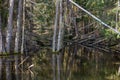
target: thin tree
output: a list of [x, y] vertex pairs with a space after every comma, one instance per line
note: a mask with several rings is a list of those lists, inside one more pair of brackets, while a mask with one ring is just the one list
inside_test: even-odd
[[[22, 13], [22, 35], [21, 48], [21, 54], [25, 53], [24, 52], [24, 45], [25, 33], [25, 8], [26, 0], [23, 0]], [[21, 77], [21, 80], [24, 80], [24, 75], [22, 73]], [[21, 66], [22, 71], [23, 73], [23, 63]], [[21, 56], [21, 61], [23, 61], [23, 56]]]
[[23, 10], [22, 14], [23, 12], [22, 16], [23, 14], [22, 22], [23, 20], [22, 29], [22, 40], [21, 49], [21, 53], [24, 53], [24, 45], [25, 33], [25, 8], [26, 0], [23, 0], [23, 8], [22, 6]]
[[[63, 0], [60, 0], [60, 12], [59, 17], [60, 15], [59, 20], [59, 29], [58, 38], [57, 51], [60, 51], [61, 47], [62, 49], [63, 43], [63, 37], [64, 35], [63, 36], [64, 32], [63, 17], [63, 5], [62, 7], [63, 3]], [[58, 77], [57, 75], [58, 80], [60, 80], [60, 76], [61, 64], [61, 54], [57, 54], [57, 67]]]
[[[20, 38], [21, 34], [20, 36], [21, 29], [21, 25], [22, 13], [22, 0], [19, 0], [18, 3], [18, 9], [17, 22], [17, 28], [15, 40], [15, 46], [14, 51], [15, 53], [19, 53], [20, 45]], [[18, 71], [18, 56], [16, 54], [15, 59], [15, 70], [16, 80], [19, 80], [19, 77], [18, 74], [19, 76]]]
[[[0, 54], [2, 54], [3, 50], [3, 44], [2, 33], [2, 29], [1, 31], [2, 27], [1, 17], [1, 13], [0, 16]], [[0, 80], [2, 76], [2, 58], [0, 58]]]
[[12, 33], [13, 29], [12, 31], [13, 27], [13, 12], [14, 4], [14, 0], [10, 0], [9, 3], [9, 8], [8, 21], [7, 30], [6, 43], [6, 49], [7, 53], [10, 53], [10, 49], [12, 37]]
[[[6, 49], [7, 53], [10, 53], [10, 49], [11, 45], [12, 36], [13, 22], [13, 12], [14, 4], [14, 0], [10, 0], [9, 3], [9, 9], [8, 20], [7, 29], [6, 42]], [[5, 65], [6, 63], [6, 80], [11, 80], [11, 76], [10, 63], [7, 59]]]
[[18, 6], [18, 10], [17, 21], [17, 28], [15, 40], [15, 51], [14, 49], [15, 53], [16, 53], [20, 52], [19, 51], [20, 42], [19, 44], [20, 40], [21, 25], [22, 13], [22, 0], [19, 0], [18, 4], [19, 2]]
[[[57, 41], [57, 34], [58, 24], [58, 20], [59, 16], [58, 18], [59, 10], [59, 0], [56, 0], [56, 11], [55, 20], [54, 29], [53, 40], [52, 51], [55, 52], [56, 51]], [[55, 74], [56, 71], [55, 66], [56, 66], [55, 62], [56, 64], [55, 56], [57, 55], [53, 54], [52, 57], [52, 61], [53, 75], [53, 80], [56, 80], [56, 72]]]

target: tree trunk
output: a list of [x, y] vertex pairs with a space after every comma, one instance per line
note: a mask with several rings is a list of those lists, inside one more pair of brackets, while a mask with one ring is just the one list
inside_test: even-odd
[[[60, 0], [60, 12], [59, 25], [59, 29], [58, 38], [57, 51], [60, 51], [61, 47], [62, 49], [63, 43], [63, 38], [64, 34], [63, 36], [64, 32], [63, 19], [63, 13], [62, 15], [63, 11], [63, 9], [62, 2], [64, 1]], [[60, 55], [62, 54], [57, 54], [57, 70], [58, 74], [57, 79], [60, 80], [61, 78], [60, 79], [60, 74], [61, 70], [60, 72], [61, 68], [61, 60]]]
[[58, 24], [58, 20], [59, 16], [58, 18], [59, 10], [59, 0], [57, 0], [56, 3], [56, 12], [55, 21], [54, 28], [53, 41], [53, 52], [55, 52], [57, 44], [56, 35], [57, 37], [57, 30]]
[[2, 29], [1, 31], [2, 27], [1, 17], [1, 13], [0, 16], [0, 55], [2, 52], [2, 43], [3, 45], [2, 38]]
[[15, 40], [15, 53], [18, 53], [20, 48], [19, 49], [20, 43], [19, 45], [20, 40], [19, 42], [20, 38], [21, 25], [21, 19], [22, 15], [21, 17], [22, 13], [22, 0], [19, 0], [18, 10], [17, 21], [17, 28]]
[[9, 3], [10, 6], [9, 9], [8, 21], [7, 30], [6, 43], [6, 49], [7, 53], [10, 53], [10, 49], [11, 45], [12, 36], [13, 22], [13, 10], [14, 4], [14, 0], [10, 0]]
[[[3, 41], [2, 30], [2, 24], [1, 17], [1, 13], [0, 16], [0, 53], [1, 55], [4, 51]], [[0, 56], [0, 80], [2, 80], [2, 67], [3, 61], [2, 63], [2, 58]]]
[[24, 32], [25, 28], [25, 8], [26, 0], [23, 0], [23, 16], [22, 21], [23, 19], [22, 31], [22, 38], [21, 49], [21, 53], [24, 53], [24, 44], [25, 34], [25, 30]]
[[[53, 47], [52, 45], [53, 49], [52, 47], [54, 53], [56, 50], [57, 42], [57, 33], [58, 21], [59, 7], [59, 0], [57, 0], [56, 3], [56, 13], [55, 20], [54, 29], [53, 42]], [[56, 55], [54, 54], [52, 56], [52, 62], [53, 76], [53, 80], [56, 80], [56, 67], [55, 69], [56, 65], [56, 57], [55, 59]]]
[[60, 14], [59, 25], [59, 29], [58, 38], [57, 51], [58, 51], [62, 48], [63, 44], [63, 36], [64, 32], [63, 19], [63, 14], [62, 16], [63, 11], [62, 4], [62, 0], [60, 0]]

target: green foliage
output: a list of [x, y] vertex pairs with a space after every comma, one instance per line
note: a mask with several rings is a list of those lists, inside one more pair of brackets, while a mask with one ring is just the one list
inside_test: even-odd
[[39, 21], [41, 26], [48, 26], [52, 23], [54, 23], [52, 21], [54, 16], [54, 12], [53, 8], [54, 10], [54, 5], [52, 1], [42, 0], [36, 2], [38, 2], [38, 6], [37, 4], [34, 12], [37, 16], [36, 16], [38, 21]]

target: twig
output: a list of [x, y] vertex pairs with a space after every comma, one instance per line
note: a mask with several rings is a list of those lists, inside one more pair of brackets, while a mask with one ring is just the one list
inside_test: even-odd
[[18, 66], [22, 65], [29, 57], [28, 55], [19, 65], [18, 63]]

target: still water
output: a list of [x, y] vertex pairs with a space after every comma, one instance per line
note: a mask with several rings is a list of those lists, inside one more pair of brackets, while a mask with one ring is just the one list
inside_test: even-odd
[[[68, 47], [63, 50], [65, 51], [61, 51], [61, 55], [60, 71], [60, 79], [63, 80], [120, 80], [119, 70], [120, 62], [119, 55], [115, 55], [107, 53], [103, 53], [98, 51], [81, 48], [78, 50], [77, 50], [76, 54], [72, 54], [76, 51], [73, 51], [73, 50], [72, 47]], [[29, 55], [5, 55], [0, 57], [0, 80], [53, 80], [53, 76], [56, 76], [57, 79], [57, 67], [55, 67], [56, 75], [53, 75], [52, 62], [52, 52], [48, 50], [44, 49], [40, 52], [35, 54], [36, 53]], [[55, 64], [57, 64], [57, 61], [55, 61]], [[72, 51], [70, 51], [71, 49]]]

